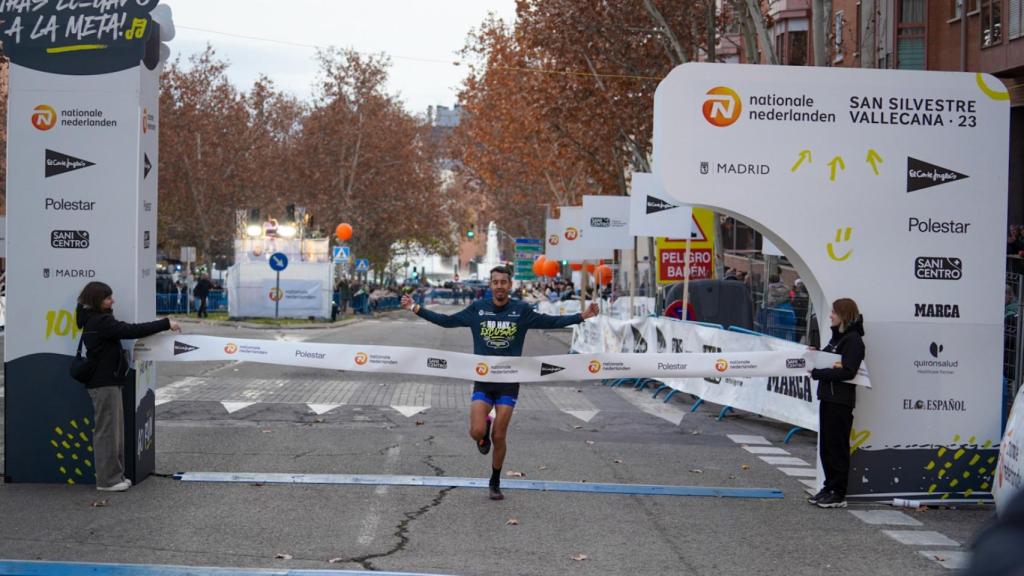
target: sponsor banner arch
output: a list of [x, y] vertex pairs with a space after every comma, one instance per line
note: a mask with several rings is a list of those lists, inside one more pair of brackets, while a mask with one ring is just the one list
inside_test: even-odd
[[[655, 96], [655, 163], [662, 186], [673, 199], [709, 208], [747, 221], [787, 255], [805, 281], [817, 310], [828, 310], [832, 300], [847, 296], [857, 301], [864, 316], [872, 390], [858, 393], [849, 497], [874, 498], [904, 495], [923, 500], [989, 497], [1000, 432], [1003, 248], [1006, 217], [1009, 105], [994, 89], [1000, 81], [980, 74], [801, 67], [689, 64], [676, 68], [660, 85]], [[823, 334], [830, 333], [826, 318], [821, 318]]]

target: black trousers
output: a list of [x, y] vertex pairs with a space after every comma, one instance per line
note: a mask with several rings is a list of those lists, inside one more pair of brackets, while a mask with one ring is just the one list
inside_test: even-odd
[[202, 297], [198, 300], [200, 300], [200, 307], [197, 314], [198, 317], [208, 317], [206, 308], [207, 304], [207, 297]]
[[843, 404], [821, 401], [819, 407], [819, 433], [820, 455], [825, 476], [824, 489], [846, 496], [850, 464], [850, 437], [853, 420], [852, 407]]

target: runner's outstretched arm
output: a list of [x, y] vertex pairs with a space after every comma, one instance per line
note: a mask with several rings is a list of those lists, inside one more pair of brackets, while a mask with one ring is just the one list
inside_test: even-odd
[[473, 304], [453, 315], [448, 315], [439, 313], [429, 310], [414, 302], [408, 295], [402, 297], [401, 304], [402, 308], [413, 311], [418, 316], [435, 324], [446, 328], [461, 327], [469, 327], [473, 318]]
[[599, 309], [596, 303], [591, 303], [586, 310], [581, 313], [558, 316], [554, 316], [537, 313], [530, 308], [526, 315], [525, 322], [529, 328], [548, 329], [561, 328], [580, 323], [591, 317], [597, 316]]

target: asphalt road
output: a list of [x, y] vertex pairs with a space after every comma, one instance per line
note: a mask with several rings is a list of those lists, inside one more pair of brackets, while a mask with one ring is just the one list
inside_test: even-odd
[[[903, 576], [946, 573], [963, 561], [970, 541], [993, 514], [989, 508], [898, 510], [883, 505], [855, 504], [848, 510], [823, 510], [806, 504], [805, 484], [780, 469], [814, 467], [815, 436], [804, 431], [783, 445], [788, 426], [741, 412], [716, 422], [719, 407], [705, 404], [691, 414], [691, 398], [678, 395], [666, 404], [646, 392], [587, 383], [549, 382], [524, 385], [511, 427], [505, 471], [530, 479], [645, 484], [779, 488], [786, 496], [776, 500], [624, 495], [506, 490], [506, 500], [492, 503], [482, 489], [377, 486], [190, 483], [154, 476], [124, 494], [103, 494], [84, 486], [0, 484], [0, 558], [263, 568], [367, 569], [446, 574], [652, 574], [899, 574]], [[158, 366], [157, 471], [166, 475], [187, 471], [488, 476], [491, 460], [478, 453], [467, 435], [470, 383], [436, 378], [331, 372], [243, 363], [178, 363]], [[472, 351], [468, 329], [445, 330], [401, 312], [331, 328], [279, 330], [187, 323], [186, 332], [249, 338], [285, 338], [322, 342], [384, 344]], [[569, 331], [534, 332], [527, 337], [527, 355], [565, 353]]]

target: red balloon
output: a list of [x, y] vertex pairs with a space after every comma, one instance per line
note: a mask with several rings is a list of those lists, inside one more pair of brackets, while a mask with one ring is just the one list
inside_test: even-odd
[[611, 283], [613, 276], [613, 272], [611, 268], [605, 265], [601, 265], [596, 268], [595, 275], [596, 280], [598, 284], [602, 285], [606, 285]]
[[578, 271], [582, 270], [583, 266], [581, 263], [570, 263], [570, 269], [574, 271]]
[[349, 240], [352, 236], [353, 232], [352, 226], [347, 223], [340, 223], [336, 228], [335, 233], [337, 238], [341, 241], [345, 241]]
[[551, 260], [544, 263], [544, 275], [550, 277], [554, 277], [558, 275], [560, 267], [558, 261]]
[[544, 265], [547, 261], [545, 256], [539, 256], [534, 262], [532, 268], [533, 271], [536, 276], [544, 276]]

